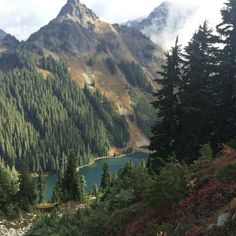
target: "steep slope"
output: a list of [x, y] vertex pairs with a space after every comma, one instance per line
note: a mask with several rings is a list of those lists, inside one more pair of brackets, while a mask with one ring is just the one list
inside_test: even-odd
[[136, 60], [139, 64], [147, 69], [152, 75], [155, 79], [157, 68], [157, 67], [163, 64], [164, 62], [164, 58], [162, 48], [155, 44], [146, 36], [139, 31], [130, 27], [128, 27], [124, 25], [120, 25], [116, 24], [114, 26], [117, 31], [120, 35], [132, 54]]
[[[133, 102], [130, 94], [132, 90], [146, 98], [151, 96], [144, 95], [147, 93], [152, 94], [154, 85], [153, 80], [155, 80], [157, 67], [162, 57], [162, 50], [155, 45], [147, 38], [135, 30], [130, 33], [128, 28], [120, 28], [102, 21], [88, 8], [77, 0], [68, 0], [67, 4], [63, 7], [58, 16], [47, 25], [31, 36], [26, 44], [37, 51], [40, 56], [46, 56], [51, 55], [56, 58], [60, 58], [67, 62], [72, 78], [82, 87], [93, 84], [101, 93], [105, 95], [116, 109], [127, 117], [134, 115]], [[131, 135], [131, 140], [139, 141], [141, 140], [135, 140], [138, 135], [141, 139], [146, 140], [144, 136], [140, 130]], [[132, 44], [132, 33], [135, 40], [135, 48], [131, 48]], [[142, 51], [138, 52], [141, 46]]]
[[184, 28], [185, 23], [186, 23], [190, 16], [194, 13], [195, 9], [189, 7], [184, 5], [179, 5], [173, 2], [165, 1], [161, 5], [157, 7], [150, 13], [148, 17], [140, 20], [135, 20], [127, 22], [126, 25], [137, 30], [141, 32], [152, 39], [152, 41], [160, 45], [165, 45], [169, 41], [173, 41], [173, 40], [181, 29]]

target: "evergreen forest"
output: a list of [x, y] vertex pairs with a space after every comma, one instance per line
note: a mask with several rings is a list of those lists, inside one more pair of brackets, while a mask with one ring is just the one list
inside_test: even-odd
[[[115, 146], [120, 148], [125, 146], [129, 138], [128, 126], [125, 117], [121, 116], [111, 105], [105, 97], [96, 90], [86, 86], [83, 90], [72, 80], [69, 74], [67, 66], [64, 62], [56, 60], [50, 56], [47, 58], [43, 57], [37, 65], [33, 53], [25, 49], [21, 49], [1, 54], [0, 59], [0, 69], [4, 72], [0, 72], [0, 155], [8, 166], [19, 169], [26, 161], [30, 171], [38, 173], [41, 169], [45, 172], [56, 172], [60, 169], [65, 170], [68, 157], [73, 156], [76, 160], [78, 166], [88, 163], [96, 157], [101, 156], [106, 156], [110, 147]], [[46, 78], [37, 71], [38, 66], [50, 72]]]

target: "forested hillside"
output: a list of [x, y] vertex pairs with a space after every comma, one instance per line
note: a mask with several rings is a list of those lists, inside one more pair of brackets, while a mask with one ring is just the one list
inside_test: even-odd
[[[152, 94], [155, 88], [154, 80], [157, 76], [156, 71], [158, 67], [164, 58], [164, 54], [163, 50], [138, 31], [127, 27], [121, 27], [117, 25], [113, 25], [103, 21], [90, 9], [78, 0], [68, 0], [56, 18], [31, 35], [25, 43], [25, 45], [33, 50], [37, 55], [44, 56], [51, 55], [56, 58], [60, 58], [67, 62], [72, 80], [76, 81], [81, 87], [93, 85], [97, 89], [105, 96], [114, 108], [118, 110], [120, 114], [125, 115], [128, 121], [132, 146], [137, 146], [141, 143], [148, 144], [148, 139], [146, 135], [150, 133], [150, 128], [145, 127], [145, 124], [139, 125], [134, 121], [141, 120], [137, 115], [145, 116], [144, 111], [135, 111], [136, 107], [130, 95], [130, 90], [135, 91], [147, 104], [152, 102]], [[151, 116], [155, 112], [153, 108]], [[135, 118], [130, 120], [130, 116]]]
[[94, 157], [101, 156], [106, 156], [111, 146], [124, 147], [129, 138], [129, 136], [126, 119], [118, 114], [112, 107], [106, 98], [91, 86], [81, 89], [76, 83], [71, 80], [66, 64], [61, 61], [57, 61], [50, 57], [41, 59], [37, 64], [50, 72], [46, 80], [36, 69], [36, 60], [31, 52], [24, 50], [15, 51], [3, 53], [0, 57], [0, 69], [5, 72], [0, 73], [1, 88], [0, 89], [0, 102], [1, 106], [0, 113], [0, 154], [7, 164], [19, 168], [23, 162], [27, 162], [31, 171], [36, 172], [41, 169], [50, 172], [65, 168], [66, 163], [69, 156], [75, 157], [78, 165], [82, 165], [91, 161]]

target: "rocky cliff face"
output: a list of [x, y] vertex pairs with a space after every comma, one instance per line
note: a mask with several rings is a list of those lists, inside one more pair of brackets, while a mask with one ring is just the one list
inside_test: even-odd
[[103, 49], [103, 51], [111, 51], [114, 53], [122, 55], [124, 51], [128, 52], [126, 47], [120, 38], [113, 26], [100, 20], [95, 14], [92, 10], [88, 9], [85, 5], [76, 0], [69, 0], [65, 6], [63, 7], [58, 16], [47, 25], [34, 34], [29, 38], [28, 42], [35, 44], [33, 45], [42, 49], [58, 52], [63, 52], [78, 57], [95, 53], [98, 49], [99, 52], [99, 47]]

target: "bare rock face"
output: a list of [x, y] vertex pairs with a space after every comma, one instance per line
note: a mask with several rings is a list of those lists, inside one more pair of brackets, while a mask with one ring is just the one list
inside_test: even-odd
[[83, 4], [76, 0], [69, 0], [65, 6], [63, 7], [58, 16], [47, 25], [42, 28], [31, 36], [28, 41], [38, 48], [50, 51], [65, 53], [75, 56], [79, 56], [84, 53], [90, 52], [96, 43], [96, 36], [94, 33], [94, 27], [95, 23], [99, 20], [95, 13], [89, 9]]
[[93, 11], [88, 8], [78, 0], [68, 0], [67, 4], [63, 7], [58, 16], [58, 20], [62, 21], [66, 19], [70, 19], [75, 22], [78, 22], [84, 25], [92, 24], [99, 20], [99, 19]]
[[[151, 41], [136, 30], [136, 35], [132, 33], [135, 37], [136, 45], [133, 51], [128, 44], [133, 40], [125, 40], [126, 36], [130, 38], [130, 34], [124, 34], [111, 24], [101, 21], [92, 10], [88, 8], [78, 0], [68, 0], [67, 4], [62, 9], [56, 18], [29, 38], [28, 42], [37, 48], [48, 51], [65, 54], [79, 58], [86, 57], [90, 58], [91, 56], [105, 54], [109, 57], [119, 60], [132, 61], [136, 59], [139, 63], [142, 58], [146, 61], [152, 61], [156, 50], [161, 50], [150, 42]], [[152, 44], [152, 48], [150, 55], [140, 52], [138, 44], [143, 45]], [[133, 54], [136, 54], [135, 50], [139, 52], [139, 56]]]

